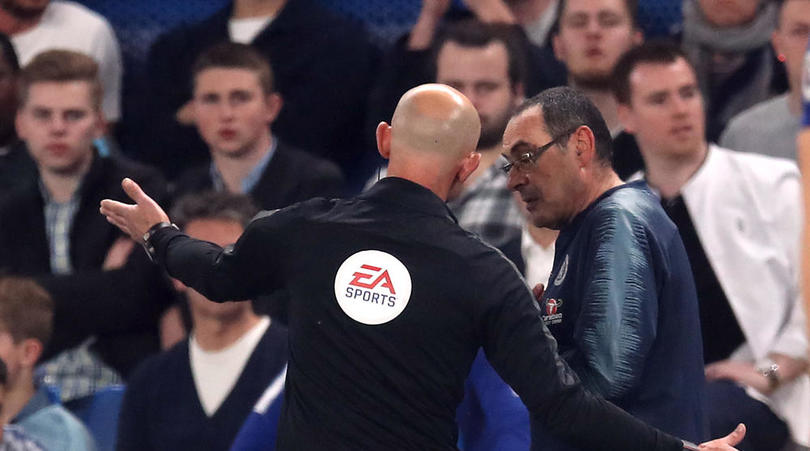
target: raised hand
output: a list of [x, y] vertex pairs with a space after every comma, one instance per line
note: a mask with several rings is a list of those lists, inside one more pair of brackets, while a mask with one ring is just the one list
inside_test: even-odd
[[162, 208], [141, 189], [139, 185], [129, 178], [125, 178], [122, 182], [122, 187], [126, 193], [135, 203], [134, 205], [124, 203], [109, 199], [104, 199], [101, 203], [100, 212], [106, 217], [107, 221], [119, 228], [137, 242], [141, 242], [145, 233], [154, 225], [163, 222], [169, 222], [169, 218]]

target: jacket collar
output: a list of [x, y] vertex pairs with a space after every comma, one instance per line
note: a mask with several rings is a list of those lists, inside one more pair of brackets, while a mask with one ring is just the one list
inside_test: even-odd
[[40, 410], [49, 406], [52, 404], [48, 394], [48, 390], [43, 384], [37, 388], [34, 394], [29, 400], [28, 402], [12, 421], [14, 423], [21, 421]]
[[395, 204], [410, 210], [415, 210], [428, 215], [446, 218], [455, 223], [459, 222], [443, 200], [430, 190], [418, 184], [403, 178], [389, 176], [382, 179], [365, 192], [358, 196], [359, 198]]
[[631, 181], [609, 189], [603, 193], [582, 211], [576, 215], [570, 223], [562, 228], [561, 233], [563, 233], [568, 230], [577, 230], [581, 224], [592, 210], [603, 200], [619, 190], [627, 188], [643, 189], [647, 190], [648, 189], [646, 182], [642, 180], [638, 180], [634, 181]]
[[[106, 170], [105, 169], [104, 159], [109, 157], [103, 157], [99, 155], [98, 151], [94, 146], [92, 153], [92, 161], [88, 171], [84, 175], [78, 186], [74, 196], [80, 198], [88, 190], [92, 189], [100, 183], [103, 183]], [[47, 200], [46, 192], [42, 184], [41, 178], [37, 169], [37, 181], [31, 186], [38, 191], [43, 200]]]

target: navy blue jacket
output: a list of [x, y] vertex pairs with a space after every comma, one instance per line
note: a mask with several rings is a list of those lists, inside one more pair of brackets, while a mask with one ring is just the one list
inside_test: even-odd
[[575, 371], [587, 388], [605, 397], [635, 416], [667, 432], [698, 443], [705, 438], [703, 399], [704, 374], [697, 298], [688, 259], [677, 229], [660, 206], [658, 199], [643, 182], [633, 182], [607, 191], [562, 230], [556, 243], [554, 265], [541, 304], [544, 308], [543, 320], [558, 342], [560, 354]]

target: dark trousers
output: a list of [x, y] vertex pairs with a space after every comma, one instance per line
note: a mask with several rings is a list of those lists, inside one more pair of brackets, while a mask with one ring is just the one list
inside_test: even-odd
[[735, 447], [741, 451], [778, 451], [785, 447], [789, 438], [788, 426], [772, 412], [767, 405], [748, 396], [743, 388], [730, 381], [715, 381], [707, 383], [706, 390], [711, 437], [716, 438], [724, 436], [731, 432], [740, 422], [745, 423], [747, 430], [745, 439]]

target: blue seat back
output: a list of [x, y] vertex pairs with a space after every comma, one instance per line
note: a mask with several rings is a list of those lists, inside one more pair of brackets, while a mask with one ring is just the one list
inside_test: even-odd
[[119, 414], [125, 390], [125, 385], [113, 385], [101, 389], [91, 396], [72, 401], [66, 406], [85, 424], [95, 440], [98, 451], [111, 451], [115, 449]]

